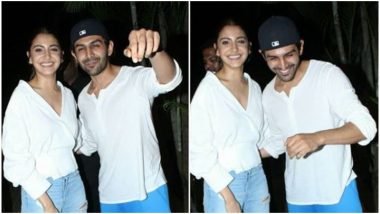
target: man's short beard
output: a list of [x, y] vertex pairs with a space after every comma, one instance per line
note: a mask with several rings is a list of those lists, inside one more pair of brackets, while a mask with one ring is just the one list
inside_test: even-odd
[[106, 57], [102, 58], [101, 57], [98, 65], [98, 66], [93, 69], [94, 70], [89, 70], [85, 68], [85, 66], [82, 67], [82, 68], [88, 75], [92, 76], [96, 76], [103, 72], [107, 66], [108, 64], [108, 57], [106, 54]]
[[294, 69], [294, 72], [292, 76], [290, 77], [292, 78], [287, 79], [283, 79], [282, 76], [277, 74], [277, 72], [275, 72], [279, 79], [280, 77], [281, 81], [285, 82], [289, 82], [293, 80], [294, 80], [294, 79], [299, 68], [301, 64], [301, 59], [298, 63], [291, 67], [295, 68]]

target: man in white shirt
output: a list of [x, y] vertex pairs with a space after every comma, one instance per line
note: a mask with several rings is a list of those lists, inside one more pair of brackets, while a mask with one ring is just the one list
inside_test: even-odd
[[124, 51], [125, 56], [132, 58], [133, 62], [139, 62], [146, 58], [150, 60], [152, 68], [139, 66], [135, 67], [121, 66], [110, 64], [109, 57], [113, 52], [114, 45], [102, 23], [93, 19], [86, 19], [76, 24], [71, 31], [72, 54], [82, 69], [90, 75], [91, 81], [81, 92], [78, 99], [78, 105], [80, 112], [82, 144], [80, 151], [87, 156], [98, 150], [101, 166], [99, 174], [99, 180], [100, 206], [101, 212], [170, 212], [168, 193], [165, 177], [161, 165], [159, 148], [151, 116], [151, 106], [155, 97], [172, 90], [179, 85], [182, 79], [181, 71], [177, 63], [164, 51], [159, 51], [160, 38], [157, 32], [143, 29], [130, 31], [129, 39], [129, 45]]
[[273, 146], [262, 150], [262, 154], [277, 157], [281, 152], [286, 152], [286, 166], [285, 175], [286, 195], [289, 212], [362, 212], [362, 209], [355, 181], [356, 175], [352, 169], [353, 163], [349, 144], [367, 145], [374, 137], [376, 133], [376, 124], [366, 108], [359, 101], [349, 80], [339, 68], [329, 63], [316, 60], [301, 60], [304, 42], [300, 37], [296, 26], [289, 18], [274, 16], [265, 21], [259, 28], [258, 38], [260, 47], [260, 52], [270, 68], [276, 75], [272, 81], [268, 83], [263, 93], [263, 104], [264, 112], [268, 122], [270, 136], [281, 136], [280, 140], [267, 142]]

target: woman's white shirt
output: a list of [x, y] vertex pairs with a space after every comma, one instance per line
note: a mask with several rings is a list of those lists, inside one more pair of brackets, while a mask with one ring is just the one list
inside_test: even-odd
[[214, 73], [208, 72], [197, 89], [192, 100], [190, 108], [190, 172], [198, 178], [203, 177], [215, 192], [218, 192], [228, 185], [233, 179], [229, 172], [234, 171], [237, 173], [250, 169], [261, 164], [261, 160], [258, 149], [263, 137], [264, 122], [263, 111], [261, 101], [261, 90], [258, 84], [250, 78], [248, 74], [244, 73], [244, 77], [248, 80], [248, 100], [246, 110], [242, 106], [229, 90], [221, 83]]
[[54, 179], [64, 176], [76, 170], [77, 166], [73, 152], [78, 132], [78, 121], [76, 117], [76, 103], [71, 91], [58, 82], [57, 83], [61, 90], [62, 96], [62, 102], [61, 113], [59, 116], [48, 103], [37, 93], [32, 88], [27, 82], [21, 80], [11, 96], [4, 118], [2, 142], [2, 147], [4, 155], [4, 175], [6, 179], [12, 182], [15, 187], [21, 185], [30, 196], [35, 199], [42, 195], [51, 185], [46, 178], [50, 177]]

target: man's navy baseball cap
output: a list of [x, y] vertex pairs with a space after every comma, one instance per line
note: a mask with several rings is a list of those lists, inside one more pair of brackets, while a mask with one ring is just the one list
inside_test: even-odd
[[95, 19], [86, 19], [79, 22], [72, 27], [70, 34], [71, 47], [74, 47], [75, 42], [80, 38], [92, 35], [99, 35], [103, 37], [104, 39], [109, 40], [108, 32], [107, 31], [104, 25], [99, 21]]
[[258, 38], [260, 50], [264, 51], [283, 47], [292, 44], [296, 44], [300, 42], [300, 36], [296, 26], [292, 20], [286, 17], [282, 16], [272, 16], [263, 23], [260, 27], [258, 33]]

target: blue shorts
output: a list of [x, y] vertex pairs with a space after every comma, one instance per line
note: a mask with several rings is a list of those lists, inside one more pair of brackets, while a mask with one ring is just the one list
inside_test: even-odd
[[[261, 164], [259, 166], [252, 168], [249, 170], [241, 172], [237, 174], [233, 171], [229, 172], [233, 177], [232, 182], [228, 186], [234, 195], [237, 201], [238, 201], [243, 212], [250, 213], [269, 213], [270, 197], [268, 190], [267, 181]], [[223, 199], [220, 194], [215, 192], [205, 181], [204, 184], [204, 209], [205, 213], [226, 213], [225, 204]]]
[[327, 212], [333, 212], [356, 213], [362, 213], [362, 207], [360, 201], [358, 192], [356, 182], [355, 180], [352, 180], [349, 185], [345, 188], [344, 192], [339, 202], [340, 203], [329, 205], [297, 205], [289, 204], [288, 202], [288, 210], [289, 212], [298, 213], [307, 213], [314, 212], [318, 213]]
[[102, 213], [123, 213], [128, 212], [151, 213], [156, 212], [165, 213], [169, 213], [171, 212], [169, 204], [168, 188], [166, 183], [155, 190], [147, 194], [147, 196], [144, 200], [140, 201], [133, 201], [124, 203], [112, 204], [108, 204], [100, 203], [100, 209]]
[[[52, 184], [47, 191], [48, 195], [59, 212], [66, 213], [72, 212], [77, 213], [83, 213], [87, 212], [87, 203], [84, 186], [82, 181], [78, 169], [68, 175], [54, 180], [51, 178], [46, 179]], [[21, 208], [21, 212], [34, 213], [43, 213], [44, 211], [39, 201], [33, 199], [22, 187], [21, 195], [21, 199], [22, 203]]]

